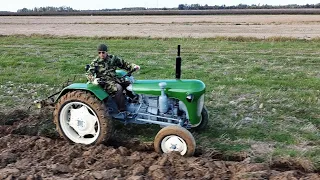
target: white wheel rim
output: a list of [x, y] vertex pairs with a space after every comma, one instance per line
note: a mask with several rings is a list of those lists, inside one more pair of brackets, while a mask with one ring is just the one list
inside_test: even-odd
[[161, 142], [161, 148], [164, 153], [167, 153], [175, 151], [180, 153], [180, 155], [185, 155], [187, 152], [187, 145], [185, 141], [180, 137], [175, 135], [168, 135], [170, 136], [166, 136]]
[[86, 144], [90, 144], [96, 141], [99, 136], [100, 132], [100, 124], [98, 118], [96, 114], [90, 107], [83, 103], [79, 102], [70, 102], [63, 106], [63, 107], [60, 113], [59, 119], [61, 128], [64, 134], [72, 141], [76, 143]]

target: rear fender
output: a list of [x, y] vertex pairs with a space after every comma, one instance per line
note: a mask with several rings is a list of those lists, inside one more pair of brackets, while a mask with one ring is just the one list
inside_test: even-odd
[[[109, 96], [110, 95], [106, 92], [104, 90], [101, 86], [90, 83], [73, 83], [66, 87], [61, 91], [57, 97], [54, 102], [55, 103], [65, 94], [71, 91], [77, 90], [81, 90], [88, 91], [94, 94], [98, 99], [102, 101], [103, 100]], [[124, 76], [127, 72], [123, 70], [116, 70], [116, 76], [119, 77], [119, 78]]]
[[109, 96], [110, 95], [106, 92], [104, 90], [101, 86], [89, 83], [75, 83], [66, 87], [62, 90], [58, 96], [55, 101], [56, 102], [65, 94], [71, 91], [78, 90], [88, 91], [95, 95], [98, 99], [102, 101], [103, 100]]

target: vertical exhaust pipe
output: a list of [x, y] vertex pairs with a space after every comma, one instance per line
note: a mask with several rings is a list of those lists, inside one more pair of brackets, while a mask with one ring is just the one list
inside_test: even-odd
[[181, 77], [181, 60], [182, 62], [180, 55], [180, 45], [178, 45], [178, 51], [176, 59], [176, 79], [180, 79]]

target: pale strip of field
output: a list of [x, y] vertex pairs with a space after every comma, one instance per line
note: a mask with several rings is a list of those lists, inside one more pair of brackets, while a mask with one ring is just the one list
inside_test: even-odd
[[216, 23], [234, 23], [275, 24], [299, 24], [320, 23], [320, 15], [197, 15], [199, 16], [192, 15], [189, 16], [15, 16], [5, 16], [0, 18], [0, 24], [4, 23], [15, 24], [64, 24], [62, 23], [71, 24], [78, 23], [82, 24], [89, 23], [87, 24], [102, 23], [100, 24], [107, 23], [105, 24], [112, 23], [116, 24], [127, 23], [132, 24], [137, 23], [141, 23], [146, 24], [151, 23], [160, 24], [183, 23], [201, 23], [201, 22], [218, 24]]
[[306, 39], [320, 37], [320, 15], [200, 15], [198, 16], [4, 16], [0, 17], [0, 35], [25, 34], [25, 35], [38, 34], [48, 34], [60, 36], [127, 36], [150, 37], [204, 37], [227, 36], [239, 36], [265, 38], [275, 36], [302, 38]]

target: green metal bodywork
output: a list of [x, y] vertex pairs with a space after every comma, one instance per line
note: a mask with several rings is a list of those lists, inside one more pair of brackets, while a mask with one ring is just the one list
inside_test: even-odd
[[[99, 86], [95, 85], [91, 83], [74, 83], [64, 88], [57, 97], [55, 101], [56, 102], [62, 96], [68, 92], [72, 90], [82, 90], [89, 91], [94, 94], [100, 100], [102, 100], [108, 97], [109, 96], [107, 92], [106, 92]], [[126, 73], [126, 71], [122, 70], [116, 70], [117, 77], [121, 77], [125, 75]]]
[[[137, 94], [144, 94], [148, 95], [161, 96], [161, 90], [159, 86], [159, 82], [164, 82], [167, 84], [165, 89], [165, 93], [169, 98], [173, 98], [177, 99], [181, 101], [185, 104], [188, 111], [189, 118], [190, 124], [197, 124], [200, 120], [200, 116], [197, 115], [197, 105], [198, 100], [205, 92], [205, 85], [202, 81], [198, 80], [193, 80], [185, 79], [187, 80], [174, 79], [169, 80], [137, 80], [132, 84], [133, 88], [133, 92]], [[110, 96], [99, 85], [95, 85], [90, 83], [74, 83], [64, 88], [57, 97], [56, 101], [62, 96], [68, 92], [72, 90], [82, 90], [89, 91], [95, 95], [98, 99], [102, 100]], [[189, 103], [186, 98], [188, 94], [192, 94], [195, 98]], [[117, 70], [117, 75], [120, 77], [126, 74], [126, 72], [121, 70]]]
[[117, 77], [121, 77], [127, 74], [127, 72], [123, 70], [116, 70], [116, 73]]
[[[177, 99], [181, 101], [186, 105], [188, 112], [189, 116], [189, 120], [191, 124], [195, 124], [199, 123], [201, 117], [197, 115], [197, 104], [198, 100], [205, 92], [205, 85], [202, 81], [198, 80], [188, 80], [190, 79], [182, 80], [175, 79], [173, 80], [136, 80], [133, 85], [133, 91], [138, 94], [145, 94], [159, 96], [161, 95], [161, 90], [159, 86], [160, 81], [161, 82], [166, 82], [167, 85], [165, 89], [165, 93], [169, 98], [173, 98]], [[192, 102], [188, 102], [186, 98], [188, 94], [193, 94], [194, 98]]]
[[72, 90], [82, 90], [91, 92], [100, 100], [102, 100], [108, 97], [109, 96], [107, 92], [105, 92], [103, 88], [100, 86], [94, 84], [88, 83], [74, 83], [66, 87], [61, 91], [56, 100], [56, 101], [62, 96], [68, 92]]

